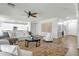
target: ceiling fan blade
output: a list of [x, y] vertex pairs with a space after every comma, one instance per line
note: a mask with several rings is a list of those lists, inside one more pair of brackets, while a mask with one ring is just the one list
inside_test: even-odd
[[25, 9], [24, 12], [27, 13], [29, 19], [31, 12], [29, 11], [28, 13]]
[[24, 12], [28, 14], [28, 13], [25, 9]]
[[32, 17], [37, 17], [36, 14], [38, 13], [33, 13], [30, 11], [26, 12], [28, 11], [24, 10], [25, 13], [27, 13], [29, 19], [30, 15]]
[[31, 16], [34, 17], [38, 17], [36, 16]]
[[37, 13], [32, 13], [32, 15], [37, 15]]

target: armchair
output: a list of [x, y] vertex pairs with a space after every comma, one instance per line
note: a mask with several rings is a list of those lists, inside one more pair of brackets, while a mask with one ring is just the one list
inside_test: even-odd
[[45, 41], [53, 41], [53, 38], [51, 33], [46, 33], [46, 34], [43, 39]]

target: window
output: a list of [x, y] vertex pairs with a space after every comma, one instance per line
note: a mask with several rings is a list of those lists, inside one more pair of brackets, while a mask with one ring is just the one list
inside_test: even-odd
[[30, 31], [30, 23], [26, 24], [18, 24], [6, 23], [1, 23], [0, 29], [3, 30], [13, 30], [13, 27], [16, 26], [18, 30], [26, 30]]

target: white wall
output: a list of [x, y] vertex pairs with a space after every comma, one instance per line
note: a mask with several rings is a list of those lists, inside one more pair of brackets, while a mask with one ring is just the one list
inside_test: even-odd
[[77, 28], [77, 48], [79, 48], [79, 18], [78, 16]]
[[[17, 33], [19, 33], [19, 36], [24, 36], [23, 35], [25, 32], [26, 34], [29, 29], [27, 28], [31, 26], [30, 25], [18, 24], [5, 23], [2, 23], [0, 27], [0, 36], [2, 36], [4, 31], [11, 31], [12, 32], [14, 26], [16, 26], [18, 29]], [[20, 34], [21, 34], [22, 35], [20, 35]]]
[[75, 23], [70, 23], [68, 26], [68, 34], [71, 35], [77, 35], [77, 23], [73, 22]]
[[79, 18], [78, 16], [77, 28], [77, 48], [79, 48]]
[[58, 38], [58, 20], [56, 18], [52, 23], [52, 28], [53, 38]]
[[5, 30], [12, 30], [14, 26], [18, 27], [18, 30], [23, 30], [28, 31], [26, 30], [30, 31], [30, 22], [29, 22], [24, 21], [26, 22], [22, 21], [18, 20], [20, 21], [15, 20], [11, 20], [7, 18], [1, 17], [0, 18], [0, 35], [2, 35], [2, 31]]
[[37, 33], [37, 34], [41, 35], [45, 35], [45, 32], [42, 32], [41, 29], [41, 24], [45, 22], [51, 22], [52, 24], [52, 35], [54, 38], [58, 38], [58, 26], [57, 22], [58, 22], [56, 18], [53, 18], [51, 19], [39, 21], [37, 23], [37, 31], [36, 29]]
[[66, 35], [73, 35], [77, 36], [77, 20], [76, 19], [74, 20], [69, 20], [64, 22]]
[[[36, 25], [36, 29], [34, 30], [36, 30], [36, 34], [43, 35], [45, 35], [45, 32], [42, 32], [41, 29], [41, 24], [45, 22], [52, 22], [52, 34], [53, 38], [58, 38], [58, 29], [59, 31], [58, 27], [59, 23], [58, 25], [58, 19], [54, 18], [46, 20], [38, 21]], [[77, 20], [67, 20], [69, 21], [64, 21], [63, 24], [63, 29], [62, 27], [63, 31], [64, 29], [65, 35], [73, 35], [77, 36]], [[35, 27], [34, 27], [32, 23], [32, 30], [33, 32]], [[62, 25], [61, 24], [61, 26], [62, 26]], [[61, 29], [61, 31], [62, 31], [62, 30]]]
[[35, 34], [37, 33], [37, 23], [35, 23], [31, 22], [31, 32]]

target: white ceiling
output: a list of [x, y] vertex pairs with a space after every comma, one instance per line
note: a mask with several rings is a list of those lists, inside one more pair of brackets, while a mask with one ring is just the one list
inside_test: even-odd
[[[53, 18], [63, 18], [61, 19], [68, 17], [75, 18], [76, 13], [75, 9], [75, 5], [72, 3], [13, 3], [17, 6], [14, 7], [8, 6], [7, 3], [0, 3], [0, 17], [10, 18], [8, 19], [13, 20], [11, 19], [15, 20], [28, 21], [39, 20], [43, 20]], [[27, 14], [24, 13], [24, 9], [25, 10], [29, 11], [30, 10], [34, 12], [37, 12], [38, 14], [36, 18], [32, 18], [34, 17], [29, 18], [28, 19]]]

